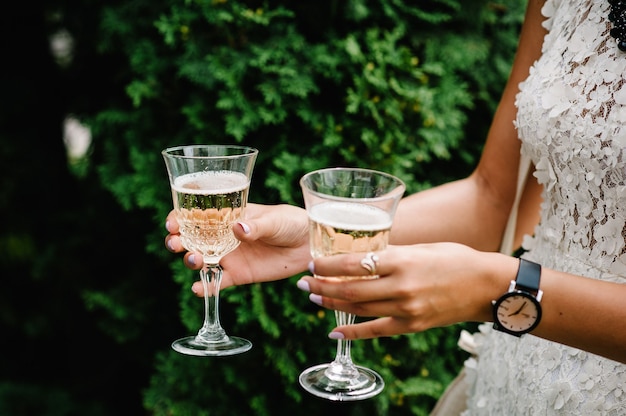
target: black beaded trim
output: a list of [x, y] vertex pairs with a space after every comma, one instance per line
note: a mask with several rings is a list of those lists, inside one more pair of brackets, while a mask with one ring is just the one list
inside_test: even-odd
[[610, 31], [611, 36], [616, 39], [618, 48], [622, 51], [626, 53], [626, 0], [608, 0], [611, 6], [611, 10], [608, 17], [613, 24], [613, 26]]

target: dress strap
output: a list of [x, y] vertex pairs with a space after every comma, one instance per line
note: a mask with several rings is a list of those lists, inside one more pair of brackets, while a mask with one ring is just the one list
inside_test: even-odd
[[512, 254], [514, 249], [513, 243], [517, 226], [517, 217], [520, 200], [525, 186], [526, 180], [531, 164], [530, 158], [522, 149], [520, 156], [516, 194], [513, 206], [512, 206], [511, 210], [501, 244], [500, 248], [500, 252], [506, 254]]

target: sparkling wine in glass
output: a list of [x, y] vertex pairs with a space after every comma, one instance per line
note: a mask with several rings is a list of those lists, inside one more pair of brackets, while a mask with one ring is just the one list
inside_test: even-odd
[[[330, 168], [307, 173], [300, 182], [309, 219], [311, 255], [315, 258], [346, 253], [360, 252], [364, 255], [385, 249], [388, 243], [389, 234], [397, 206], [405, 190], [405, 185], [400, 179], [385, 173], [371, 170], [355, 168]], [[384, 387], [384, 382], [380, 375], [371, 369], [355, 365], [350, 357], [351, 342], [347, 340], [338, 340], [336, 358], [330, 363], [313, 366], [302, 372], [298, 380], [303, 388], [316, 396], [335, 401], [350, 401], [366, 399], [374, 396], [381, 392]], [[316, 278], [329, 280], [352, 279], [373, 279], [379, 276], [375, 274], [370, 274], [364, 269], [364, 276], [323, 276], [315, 275]], [[337, 325], [349, 325], [354, 323], [355, 315], [335, 310]]]
[[249, 340], [227, 335], [219, 321], [219, 297], [222, 269], [219, 263], [222, 257], [236, 249], [239, 243], [232, 231], [232, 224], [244, 218], [245, 210], [252, 173], [258, 150], [250, 147], [231, 145], [190, 145], [169, 148], [162, 151], [168, 174], [172, 193], [174, 210], [179, 223], [182, 246], [189, 251], [202, 253], [204, 265], [199, 274], [204, 290], [204, 304], [205, 310], [204, 323], [196, 335], [178, 339], [172, 343], [172, 348], [183, 354], [198, 356], [224, 356], [242, 353], [249, 350], [252, 345]]

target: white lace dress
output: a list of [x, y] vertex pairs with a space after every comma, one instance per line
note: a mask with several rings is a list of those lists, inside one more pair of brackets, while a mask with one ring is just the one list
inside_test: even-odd
[[[544, 25], [549, 32], [544, 41], [542, 58], [534, 65], [517, 98], [518, 116], [516, 123], [522, 143], [522, 152], [530, 156], [537, 169], [535, 175], [544, 188], [541, 222], [533, 237], [525, 237], [524, 246], [528, 251], [524, 256], [549, 268], [598, 279], [626, 283], [626, 74], [626, 53], [619, 50], [609, 32], [609, 0], [548, 0], [542, 9], [546, 19]], [[626, 365], [529, 335], [517, 338], [491, 330], [490, 325], [485, 324], [475, 339], [479, 344], [479, 359], [466, 361], [470, 386], [469, 408], [463, 415], [494, 415], [501, 416], [524, 415], [626, 415]]]

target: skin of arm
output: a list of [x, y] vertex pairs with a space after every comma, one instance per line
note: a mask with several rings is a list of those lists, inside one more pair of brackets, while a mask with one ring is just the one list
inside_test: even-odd
[[[441, 241], [459, 242], [484, 251], [498, 250], [515, 196], [520, 154], [520, 141], [513, 123], [516, 116], [515, 97], [519, 90], [517, 85], [528, 76], [530, 66], [539, 58], [545, 30], [541, 25], [543, 18], [540, 12], [543, 1], [531, 0], [528, 5], [525, 21], [521, 31], [518, 50], [499, 105], [494, 116], [478, 166], [469, 177], [408, 196], [401, 201], [396, 214], [390, 240], [391, 244], [410, 244]], [[525, 225], [526, 231], [536, 224], [539, 207], [530, 205], [520, 212], [520, 223]], [[541, 190], [533, 178], [527, 187], [525, 201], [537, 201]]]
[[[431, 243], [418, 245], [390, 246], [385, 250], [377, 253], [380, 257], [378, 269], [379, 279], [342, 282], [330, 282], [308, 276], [302, 278], [298, 285], [301, 289], [311, 291], [310, 300], [328, 309], [340, 310], [366, 317], [382, 317], [353, 325], [337, 327], [330, 334], [330, 338], [362, 339], [418, 332], [459, 322], [492, 322], [492, 309], [491, 302], [506, 292], [509, 282], [515, 278], [520, 259], [498, 253], [479, 251], [457, 243]], [[533, 331], [534, 335], [626, 363], [626, 310], [623, 305], [626, 294], [626, 285], [587, 278], [543, 268], [541, 278], [543, 316], [539, 326]], [[313, 268], [315, 273], [324, 276], [338, 275], [338, 271], [345, 275], [363, 275], [363, 269], [360, 262], [364, 255], [356, 253], [316, 259]]]
[[[469, 177], [406, 197], [400, 202], [394, 221], [390, 242], [399, 245], [443, 241], [459, 242], [481, 250], [496, 250], [499, 246], [515, 195], [520, 144], [513, 122], [516, 114], [514, 99], [518, 91], [518, 84], [527, 77], [530, 65], [539, 57], [541, 45], [545, 31], [541, 25], [542, 20], [540, 12], [542, 1], [529, 0], [527, 15], [520, 36], [520, 43], [511, 73], [493, 121], [481, 159], [475, 171]], [[233, 229], [237, 237], [244, 242], [263, 241], [269, 237], [280, 249], [292, 245], [308, 248], [308, 240], [293, 244], [298, 237], [307, 240], [306, 213], [280, 205], [268, 210], [250, 203], [246, 223], [254, 229], [245, 234], [237, 224]], [[526, 209], [520, 209], [520, 224], [525, 225], [519, 232], [528, 231], [536, 224], [540, 189], [534, 180], [529, 180], [524, 199]], [[178, 224], [172, 211], [165, 222], [169, 233], [165, 239], [166, 247], [173, 252], [184, 252], [178, 233]], [[202, 266], [200, 262], [189, 261], [200, 256], [196, 253], [185, 253], [184, 261], [188, 268], [198, 269]], [[286, 209], [291, 209], [289, 215], [278, 215]], [[281, 272], [276, 278], [286, 277]], [[229, 285], [228, 278], [223, 284]], [[250, 283], [240, 279], [240, 283]], [[286, 242], [279, 242], [282, 237]]]
[[[494, 118], [479, 165], [468, 178], [440, 186], [405, 198], [399, 206], [388, 249], [378, 253], [380, 279], [363, 281], [331, 282], [306, 276], [297, 284], [300, 288], [311, 292], [311, 301], [330, 309], [336, 309], [368, 317], [383, 317], [349, 326], [337, 327], [329, 335], [333, 338], [357, 339], [385, 336], [422, 331], [434, 327], [469, 321], [483, 322], [492, 320], [491, 301], [502, 295], [517, 272], [519, 260], [507, 255], [495, 253], [499, 246], [514, 197], [520, 144], [512, 122], [515, 117], [514, 99], [519, 83], [527, 76], [530, 66], [539, 56], [545, 31], [541, 25], [543, 18], [540, 12], [543, 1], [530, 0], [518, 50], [509, 80]], [[535, 335], [626, 363], [626, 310], [623, 306], [626, 298], [626, 285], [596, 280], [551, 270], [543, 267], [541, 280], [543, 316], [540, 325], [533, 331]], [[320, 275], [362, 275], [363, 269], [360, 265], [361, 253], [316, 259], [310, 270]], [[535, 180], [528, 180], [519, 210], [518, 235], [531, 231], [537, 222], [541, 188]]]
[[[300, 288], [311, 292], [311, 300], [319, 305], [368, 317], [382, 317], [350, 326], [339, 327], [331, 332], [331, 337], [350, 339], [379, 337], [422, 331], [429, 328], [467, 321], [483, 322], [492, 320], [491, 301], [503, 294], [516, 274], [519, 260], [507, 255], [494, 253], [498, 249], [515, 194], [520, 145], [513, 123], [516, 113], [514, 102], [519, 82], [525, 79], [532, 64], [539, 56], [544, 35], [540, 10], [543, 1], [529, 0], [528, 9], [512, 71], [490, 129], [481, 159], [476, 169], [469, 177], [404, 198], [397, 211], [389, 248], [379, 253], [379, 279], [363, 281], [331, 282], [306, 276], [297, 283]], [[594, 353], [626, 363], [626, 309], [622, 306], [626, 295], [626, 286], [572, 275], [543, 268], [541, 281], [543, 318], [533, 334]], [[306, 213], [301, 208], [284, 206], [257, 206], [251, 204], [245, 224], [236, 224], [233, 230], [242, 243], [238, 249], [224, 258], [224, 286], [275, 280], [291, 276], [305, 269], [310, 259]], [[309, 269], [321, 275], [363, 275], [362, 254], [348, 254], [316, 259]], [[518, 234], [531, 231], [537, 221], [541, 187], [533, 180], [529, 180], [519, 209]], [[171, 214], [168, 218], [166, 245], [172, 252], [183, 252], [175, 219]], [[185, 265], [197, 270], [202, 264], [189, 262], [194, 253], [185, 253]], [[200, 287], [194, 284], [194, 293], [202, 295]]]
[[[517, 86], [528, 74], [528, 68], [538, 58], [541, 43], [545, 32], [541, 25], [540, 13], [541, 1], [530, 0], [526, 19], [520, 38], [520, 44], [509, 80], [491, 126], [481, 161], [475, 171], [470, 177], [406, 197], [399, 203], [390, 240], [391, 244], [410, 244], [440, 241], [456, 241], [479, 249], [494, 250], [498, 248], [514, 197], [520, 144], [513, 124], [515, 115], [514, 98], [518, 90]], [[252, 229], [245, 233], [238, 224], [233, 229], [237, 237], [244, 243], [262, 242], [267, 244], [274, 243], [278, 249], [297, 246], [308, 250], [306, 213], [283, 205], [265, 208], [250, 203], [246, 222]], [[174, 253], [184, 252], [180, 239], [177, 220], [171, 211], [166, 220], [168, 234], [165, 238], [165, 246]], [[186, 252], [184, 256], [184, 264], [191, 269], [199, 269], [203, 264], [191, 261], [199, 258], [199, 254]], [[535, 218], [527, 222], [527, 229], [536, 223], [537, 205], [528, 204], [530, 215], [520, 218]], [[531, 188], [525, 201], [537, 200], [540, 190], [535, 181], [535, 186]], [[242, 284], [268, 280], [263, 278], [248, 281], [242, 278], [235, 284]], [[306, 265], [299, 262], [293, 269], [306, 270]], [[226, 287], [232, 283], [226, 275], [222, 284]], [[284, 273], [278, 273], [274, 280], [284, 277]], [[236, 255], [232, 252], [225, 260]]]

